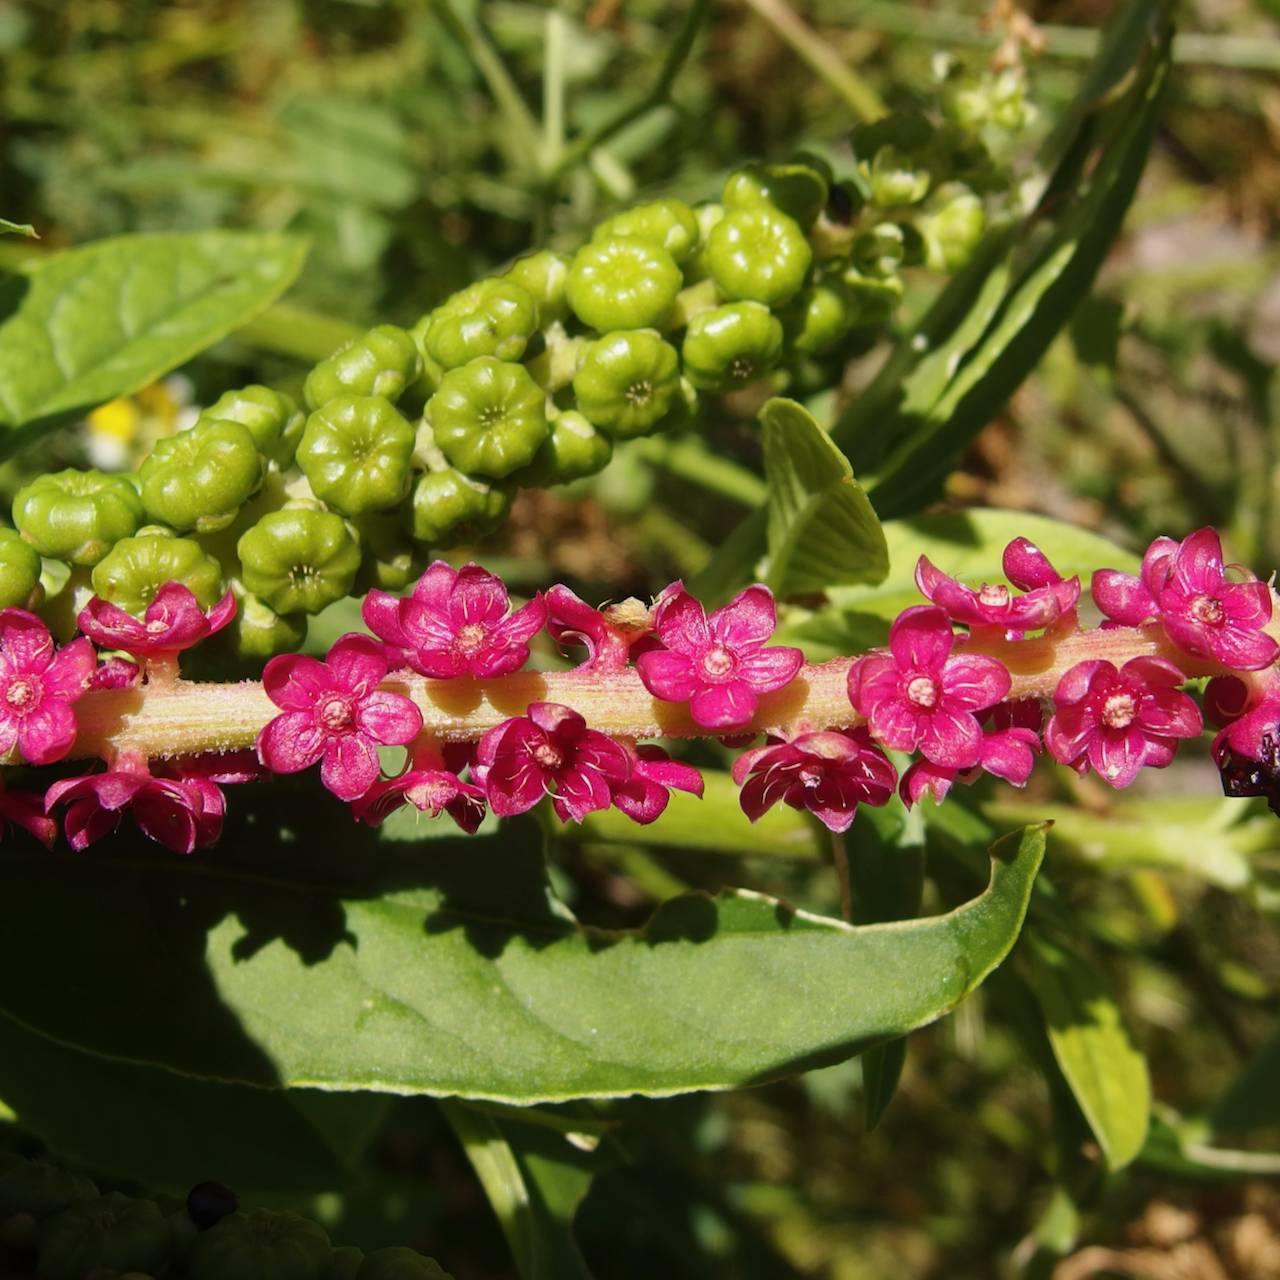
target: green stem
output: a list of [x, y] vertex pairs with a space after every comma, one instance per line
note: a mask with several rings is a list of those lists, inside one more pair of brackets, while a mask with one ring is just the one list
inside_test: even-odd
[[598, 126], [563, 150], [547, 174], [548, 185], [553, 184], [566, 173], [576, 168], [607, 141], [635, 121], [667, 101], [672, 84], [690, 53], [697, 34], [710, 9], [710, 0], [693, 0], [673, 41], [657, 78], [647, 93], [636, 102], [617, 111]]
[[779, 36], [836, 92], [861, 120], [874, 120], [886, 114], [886, 108], [876, 92], [844, 62], [822, 38], [806, 25], [785, 0], [746, 0], [747, 5], [773, 27]]
[[750, 508], [760, 507], [768, 496], [764, 480], [743, 466], [715, 454], [697, 437], [665, 438], [658, 436], [635, 441], [629, 447], [640, 456], [678, 477], [698, 485], [710, 492]]

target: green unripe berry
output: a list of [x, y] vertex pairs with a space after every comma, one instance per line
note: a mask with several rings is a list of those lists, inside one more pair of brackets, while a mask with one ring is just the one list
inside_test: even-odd
[[948, 191], [937, 209], [918, 224], [926, 244], [926, 264], [934, 271], [950, 273], [957, 270], [969, 260], [986, 227], [986, 215], [982, 201], [977, 195], [962, 186]]
[[907, 237], [902, 227], [892, 222], [881, 222], [859, 235], [852, 248], [851, 261], [854, 268], [862, 275], [886, 277], [896, 274], [907, 255]]
[[297, 651], [306, 639], [307, 629], [306, 614], [279, 614], [259, 597], [239, 588], [236, 593], [237, 601], [237, 613], [231, 624], [215, 638], [215, 643], [223, 637], [229, 637], [232, 649], [237, 658], [247, 661], [262, 661], [277, 655]]
[[698, 219], [693, 209], [684, 202], [674, 199], [663, 199], [634, 207], [609, 218], [597, 226], [592, 236], [593, 241], [605, 240], [616, 236], [633, 237], [664, 249], [678, 265], [687, 260], [696, 249], [700, 238]]
[[341, 395], [381, 396], [394, 402], [418, 376], [420, 370], [418, 350], [410, 333], [396, 326], [386, 324], [376, 326], [316, 366], [308, 376], [304, 388], [304, 398], [308, 409], [315, 410], [331, 399]]
[[685, 374], [698, 389], [724, 392], [745, 386], [775, 367], [782, 356], [783, 330], [780, 321], [762, 304], [748, 301], [722, 306], [695, 316], [688, 327], [682, 349]]
[[40, 476], [19, 490], [13, 502], [13, 520], [22, 537], [42, 555], [87, 567], [100, 561], [117, 541], [134, 533], [146, 518], [142, 502], [132, 481], [127, 477], [93, 470], [79, 471], [74, 469]]
[[168, 1224], [155, 1202], [114, 1193], [77, 1203], [40, 1223], [37, 1267], [43, 1280], [82, 1280], [85, 1275], [99, 1268], [117, 1271], [140, 1270], [157, 1274], [167, 1263], [172, 1243]]
[[141, 616], [165, 582], [177, 581], [191, 590], [204, 610], [213, 606], [223, 594], [222, 566], [194, 540], [175, 536], [163, 531], [144, 530], [136, 536], [121, 540], [92, 571], [92, 587], [97, 595], [132, 614]]
[[400, 515], [390, 513], [377, 513], [364, 516], [353, 522], [361, 547], [363, 559], [356, 583], [357, 594], [372, 588], [395, 592], [401, 591], [414, 582], [421, 572], [421, 557], [403, 530]]
[[931, 180], [928, 170], [916, 163], [913, 158], [891, 145], [885, 145], [876, 152], [869, 166], [865, 164], [859, 167], [873, 201], [883, 207], [890, 207], [915, 204], [922, 200], [929, 191]]
[[36, 607], [44, 597], [40, 581], [42, 569], [41, 557], [14, 529], [0, 529], [0, 608], [14, 606], [30, 609]]
[[258, 596], [278, 614], [315, 613], [350, 594], [361, 560], [359, 545], [341, 517], [331, 512], [302, 508], [290, 508], [269, 513], [243, 534], [237, 545], [245, 589]]
[[869, 327], [883, 324], [901, 301], [903, 294], [903, 284], [900, 276], [871, 277], [863, 276], [853, 267], [844, 272], [842, 279], [849, 291], [854, 327]]
[[731, 210], [712, 230], [708, 239], [705, 257], [706, 269], [725, 297], [731, 300], [753, 300], [769, 306], [781, 305], [794, 296], [803, 285], [812, 261], [812, 249], [797, 223], [786, 215], [764, 206]]
[[139, 470], [142, 502], [150, 519], [181, 531], [211, 532], [231, 524], [240, 506], [259, 488], [263, 478], [262, 460], [251, 432], [241, 423], [210, 419], [157, 443]]
[[363, 1251], [356, 1247], [347, 1246], [334, 1249], [330, 1266], [329, 1280], [358, 1280], [358, 1274], [365, 1257]]
[[502, 478], [529, 463], [548, 434], [545, 393], [523, 366], [483, 356], [445, 374], [425, 411], [437, 445], [451, 464], [467, 472], [494, 478]]
[[529, 340], [539, 325], [538, 306], [529, 291], [510, 279], [497, 278], [479, 281], [451, 297], [430, 315], [423, 336], [423, 352], [445, 370], [457, 368], [478, 357], [489, 356], [506, 361], [518, 361], [524, 353]]
[[435, 1260], [406, 1247], [389, 1247], [376, 1250], [368, 1254], [356, 1275], [356, 1280], [452, 1280]]
[[617, 329], [660, 327], [668, 316], [682, 285], [681, 273], [670, 253], [655, 244], [634, 237], [614, 236], [585, 245], [574, 257], [567, 283], [567, 296], [573, 311], [583, 323], [604, 333]]
[[650, 433], [663, 422], [680, 399], [679, 354], [655, 331], [646, 329], [611, 333], [591, 344], [584, 353], [572, 383], [579, 410], [591, 423], [620, 440]]
[[407, 496], [411, 478], [411, 463], [416, 431], [389, 401], [379, 396], [342, 396], [332, 399], [310, 415], [295, 458], [307, 478], [315, 495], [341, 514], [352, 516], [395, 506]]
[[283, 467], [291, 462], [305, 424], [305, 417], [291, 397], [262, 385], [249, 385], [225, 393], [201, 415], [203, 419], [238, 422], [250, 432], [260, 452]]
[[486, 483], [452, 468], [426, 473], [417, 482], [406, 515], [406, 527], [411, 539], [427, 547], [442, 548], [472, 542], [497, 529], [505, 519], [511, 507], [513, 493], [509, 487]]
[[981, 83], [968, 77], [958, 77], [950, 82], [943, 92], [941, 103], [944, 116], [967, 131], [977, 131], [989, 120], [991, 112], [991, 103], [988, 88]]
[[856, 317], [850, 290], [840, 280], [828, 279], [806, 288], [792, 303], [781, 317], [790, 349], [809, 355], [820, 355], [829, 352], [850, 330]]
[[91, 1180], [44, 1160], [27, 1160], [8, 1152], [0, 1153], [0, 1221], [15, 1214], [26, 1213], [42, 1218], [62, 1210], [78, 1201], [93, 1199], [98, 1195], [98, 1190]]
[[722, 194], [722, 203], [727, 211], [760, 208], [772, 209], [792, 219], [802, 228], [810, 227], [826, 204], [829, 184], [829, 170], [807, 163], [798, 162], [786, 164], [749, 165], [732, 173], [726, 181]]
[[547, 249], [518, 259], [500, 278], [520, 286], [528, 292], [536, 304], [539, 324], [543, 326], [568, 318], [569, 308], [566, 292], [570, 258]]
[[513, 477], [519, 484], [530, 487], [544, 487], [568, 483], [601, 472], [611, 459], [614, 447], [611, 438], [591, 423], [582, 413], [570, 410], [562, 413], [552, 422], [550, 434], [530, 465]]
[[327, 1234], [317, 1223], [293, 1213], [258, 1210], [250, 1212], [235, 1212], [201, 1235], [193, 1247], [189, 1269], [190, 1280], [326, 1280], [332, 1252]]

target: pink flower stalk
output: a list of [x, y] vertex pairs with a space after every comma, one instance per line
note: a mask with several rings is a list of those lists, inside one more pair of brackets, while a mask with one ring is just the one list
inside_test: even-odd
[[983, 771], [1019, 787], [1025, 786], [1033, 770], [1036, 754], [1041, 748], [1039, 732], [1044, 716], [1039, 702], [1033, 698], [998, 704], [982, 718], [991, 725], [983, 732], [979, 765], [964, 770], [939, 766], [923, 759], [915, 761], [903, 774], [899, 787], [899, 795], [909, 809], [927, 793], [939, 805], [956, 782], [973, 783]]
[[141, 620], [95, 595], [78, 617], [78, 625], [81, 631], [101, 647], [124, 650], [139, 656], [175, 653], [190, 648], [226, 626], [236, 614], [236, 603], [233, 592], [229, 591], [206, 614], [192, 592], [180, 583], [171, 580], [160, 587]]
[[1024, 632], [1048, 628], [1073, 611], [1079, 599], [1081, 588], [1078, 576], [1065, 581], [1038, 548], [1026, 538], [1016, 538], [1008, 544], [1003, 555], [1003, 568], [1006, 577], [1026, 594], [1015, 596], [1002, 584], [984, 584], [976, 591], [943, 574], [923, 555], [918, 559], [915, 576], [918, 589], [931, 602], [943, 608], [953, 621], [975, 627], [996, 627], [1020, 637]]
[[130, 687], [140, 679], [141, 669], [139, 665], [123, 657], [113, 656], [100, 662], [94, 671], [90, 681], [90, 689], [114, 689]]
[[639, 600], [629, 599], [596, 611], [566, 586], [556, 584], [544, 596], [547, 609], [547, 628], [562, 650], [566, 645], [585, 646], [588, 657], [578, 668], [602, 671], [618, 671], [626, 667], [634, 647], [652, 636], [651, 611]]
[[442, 678], [469, 676], [484, 679], [508, 674], [521, 668], [529, 657], [528, 641], [544, 626], [547, 609], [540, 595], [512, 613], [503, 581], [472, 562], [457, 570], [442, 560], [430, 565], [407, 598], [397, 598], [379, 590], [370, 591], [364, 600], [363, 615], [366, 624], [392, 648], [391, 661], [402, 661], [423, 676]]
[[48, 848], [52, 848], [57, 833], [57, 823], [45, 815], [42, 798], [29, 792], [9, 791], [0, 786], [0, 833], [10, 824], [24, 829]]
[[378, 745], [407, 745], [422, 729], [422, 716], [417, 706], [406, 696], [377, 690], [387, 673], [387, 660], [380, 645], [369, 636], [351, 633], [341, 637], [330, 650], [324, 662], [297, 654], [274, 657], [263, 670], [263, 685], [268, 697], [285, 711], [266, 725], [257, 738], [257, 755], [265, 767], [275, 773], [294, 773], [321, 760], [321, 779], [325, 787], [342, 800], [353, 801], [367, 793], [379, 775]]
[[485, 789], [492, 812], [503, 817], [524, 813], [535, 806], [544, 794], [553, 794], [553, 806], [561, 821], [581, 821], [587, 814], [610, 807], [614, 786], [626, 782], [631, 771], [631, 758], [621, 745], [604, 734], [587, 728], [582, 716], [566, 706], [548, 702], [530, 703], [527, 716], [511, 718], [488, 732], [479, 742], [473, 776]]
[[701, 799], [704, 792], [704, 782], [698, 770], [692, 766], [673, 760], [663, 748], [651, 744], [635, 745], [619, 743], [630, 753], [630, 773], [626, 780], [612, 785], [612, 803], [621, 811], [638, 824], [645, 825], [652, 823], [665, 811], [670, 799], [670, 788], [680, 789]]
[[50, 764], [68, 753], [76, 736], [76, 719], [70, 705], [88, 689], [97, 662], [91, 641], [79, 638], [56, 650], [48, 628], [36, 615], [18, 608], [0, 609], [0, 755], [8, 755], [16, 745], [24, 759], [35, 765]]
[[771, 591], [760, 583], [743, 590], [730, 603], [706, 616], [703, 606], [678, 583], [674, 583], [661, 597], [654, 611], [654, 628], [662, 647], [639, 654], [635, 666], [645, 688], [658, 699], [676, 702], [688, 701], [693, 720], [706, 729], [731, 730], [748, 722], [757, 710], [759, 696], [780, 689], [790, 682], [803, 664], [803, 653], [795, 647], [763, 647], [776, 628], [776, 609]]
[[1170, 640], [1189, 653], [1212, 658], [1238, 670], [1257, 670], [1272, 664], [1280, 653], [1280, 645], [1264, 630], [1272, 615], [1272, 600], [1269, 586], [1253, 578], [1234, 582], [1227, 577], [1218, 533], [1207, 526], [1178, 543], [1167, 537], [1156, 538], [1145, 553], [1139, 578], [1109, 569], [1097, 570], [1092, 577], [1092, 595], [1100, 610], [1118, 625], [1137, 626], [1158, 618]]
[[406, 769], [396, 777], [378, 782], [353, 804], [353, 814], [357, 820], [377, 828], [390, 815], [406, 804], [410, 804], [437, 819], [442, 812], [447, 813], [462, 830], [470, 834], [478, 829], [486, 813], [485, 791], [481, 788], [461, 781], [459, 771], [449, 768], [439, 747], [433, 743], [421, 743], [412, 749]]
[[1119, 670], [1110, 661], [1094, 660], [1079, 663], [1064, 674], [1054, 694], [1055, 710], [1045, 730], [1045, 744], [1053, 758], [1083, 773], [1091, 765], [1101, 779], [1117, 789], [1129, 786], [1143, 767], [1165, 768], [1174, 758], [1178, 739], [1197, 737], [1203, 730], [1202, 714], [1194, 701], [1176, 687], [1186, 679], [1182, 672], [1170, 662], [1151, 657], [1136, 657], [1126, 662]]
[[849, 697], [854, 709], [867, 718], [871, 734], [893, 750], [919, 751], [934, 765], [961, 771], [981, 763], [984, 737], [976, 714], [1003, 700], [1012, 686], [1009, 672], [999, 661], [982, 655], [952, 654], [956, 639], [945, 611], [935, 606], [914, 606], [901, 613], [891, 626], [888, 652], [875, 652], [857, 660], [850, 670], [848, 680]]
[[852, 824], [859, 804], [882, 806], [891, 799], [898, 774], [891, 763], [873, 741], [864, 726], [848, 730], [827, 730], [802, 733], [788, 741], [771, 736], [766, 746], [747, 751], [734, 762], [732, 776], [741, 789], [740, 804], [753, 823], [780, 800], [796, 809], [810, 811], [833, 832], [844, 832]]
[[64, 828], [72, 848], [78, 852], [119, 828], [126, 812], [131, 812], [140, 830], [151, 839], [182, 855], [212, 845], [220, 837], [226, 801], [216, 784], [202, 777], [154, 778], [142, 757], [122, 756], [114, 768], [103, 773], [66, 779], [50, 786], [45, 798], [46, 812], [61, 804], [67, 805]]

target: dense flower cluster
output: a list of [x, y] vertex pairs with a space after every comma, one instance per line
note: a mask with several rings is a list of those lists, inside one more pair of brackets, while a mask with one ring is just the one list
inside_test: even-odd
[[[513, 610], [502, 580], [477, 565], [432, 564], [403, 599], [376, 589], [366, 596], [362, 614], [372, 633], [338, 638], [324, 661], [299, 655], [275, 656], [265, 666], [261, 690], [280, 711], [258, 730], [254, 750], [156, 761], [133, 749], [106, 751], [106, 770], [56, 780], [42, 797], [0, 789], [0, 819], [52, 845], [58, 811], [70, 846], [78, 851], [119, 828], [127, 814], [150, 839], [187, 854], [217, 841], [225, 812], [224, 785], [319, 767], [322, 784], [374, 827], [406, 804], [474, 833], [490, 810], [500, 818], [525, 813], [546, 798], [562, 822], [615, 807], [639, 824], [659, 818], [675, 789], [701, 796], [702, 775], [657, 745], [595, 725], [575, 706], [526, 693], [504, 719], [425, 727], [420, 681], [454, 681], [463, 705], [509, 706], [513, 677], [529, 661], [531, 641], [544, 627], [562, 648], [587, 651], [574, 672], [580, 690], [644, 690], [658, 730], [748, 745], [731, 769], [752, 822], [780, 802], [810, 813], [834, 832], [848, 829], [859, 806], [943, 799], [954, 785], [988, 774], [1022, 787], [1039, 752], [1117, 788], [1129, 786], [1143, 768], [1168, 766], [1180, 741], [1201, 736], [1205, 715], [1183, 684], [1210, 674], [1203, 705], [1219, 731], [1212, 747], [1229, 795], [1265, 795], [1280, 812], [1280, 688], [1271, 589], [1239, 568], [1225, 566], [1217, 533], [1205, 528], [1181, 542], [1157, 538], [1135, 577], [1104, 568], [1093, 575], [1092, 598], [1107, 620], [1093, 633], [1078, 626], [1079, 579], [1064, 579], [1033, 544], [1018, 538], [1005, 551], [1005, 585], [965, 586], [920, 557], [916, 581], [929, 603], [906, 608], [890, 625], [885, 649], [808, 668], [799, 649], [769, 643], [778, 625], [773, 595], [758, 583], [710, 613], [677, 581], [650, 606], [634, 599], [596, 610], [560, 584]], [[205, 610], [190, 589], [171, 581], [134, 615], [95, 597], [79, 615], [83, 635], [58, 648], [41, 619], [18, 607], [0, 611], [0, 728], [8, 761], [47, 766], [71, 754], [78, 735], [77, 704], [86, 696], [162, 697], [177, 682], [177, 654], [226, 626], [236, 607], [230, 595]], [[813, 718], [806, 700], [809, 685], [836, 678], [848, 694]], [[385, 773], [385, 747], [407, 748], [402, 768]], [[889, 752], [911, 756], [899, 774]]]

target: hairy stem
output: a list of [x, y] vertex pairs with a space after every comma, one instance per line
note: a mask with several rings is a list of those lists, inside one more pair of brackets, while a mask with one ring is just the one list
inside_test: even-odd
[[[594, 729], [623, 738], [712, 736], [692, 719], [686, 705], [655, 700], [632, 669], [609, 673], [580, 669], [564, 672], [524, 672], [489, 680], [432, 680], [401, 671], [386, 679], [383, 688], [410, 696], [423, 712], [424, 734], [445, 741], [471, 741], [510, 717], [523, 715], [531, 701], [550, 701], [574, 707]], [[251, 748], [262, 728], [280, 712], [259, 683], [179, 682], [86, 693], [75, 705], [79, 731], [71, 756], [113, 758], [125, 750], [156, 758]], [[1158, 624], [1145, 627], [1079, 631], [1018, 641], [974, 636], [965, 647], [1001, 659], [1012, 673], [1011, 698], [1050, 697], [1063, 673], [1081, 661], [1105, 658], [1118, 666], [1136, 656], [1158, 656], [1174, 662], [1190, 676], [1218, 674], [1226, 669], [1214, 661], [1192, 659], [1169, 643]], [[847, 677], [854, 658], [838, 658], [822, 664], [806, 664], [788, 687], [761, 698], [758, 713], [742, 733], [848, 726], [858, 721], [847, 696]]]

